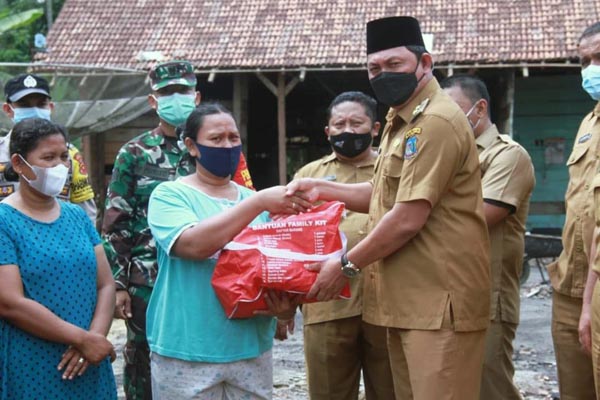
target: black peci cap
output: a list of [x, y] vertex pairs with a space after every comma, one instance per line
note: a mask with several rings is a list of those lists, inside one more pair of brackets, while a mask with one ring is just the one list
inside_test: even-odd
[[367, 23], [367, 54], [369, 54], [396, 47], [407, 46], [421, 46], [425, 47], [418, 20], [409, 16], [394, 16], [372, 20]]

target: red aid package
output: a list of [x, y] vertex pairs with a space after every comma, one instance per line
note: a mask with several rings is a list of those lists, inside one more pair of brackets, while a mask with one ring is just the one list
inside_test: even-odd
[[[339, 202], [330, 202], [319, 205], [309, 212], [297, 215], [292, 215], [267, 223], [247, 227], [222, 249], [212, 279], [212, 285], [223, 307], [228, 318], [246, 318], [254, 316], [253, 311], [268, 309], [263, 297], [263, 289], [274, 289], [296, 294], [306, 294], [316, 280], [317, 273], [306, 269], [305, 266], [334, 257], [341, 257], [345, 249], [345, 238], [339, 230], [339, 226], [344, 210], [344, 204]], [[340, 298], [350, 298], [350, 288], [347, 284], [340, 294]], [[303, 302], [317, 301], [303, 298]]]

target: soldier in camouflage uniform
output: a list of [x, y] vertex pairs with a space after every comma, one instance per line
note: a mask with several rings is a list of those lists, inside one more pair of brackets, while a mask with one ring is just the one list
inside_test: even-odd
[[149, 97], [149, 105], [157, 111], [160, 121], [158, 127], [131, 140], [120, 149], [115, 161], [112, 177], [108, 187], [105, 212], [102, 229], [105, 247], [115, 278], [117, 293], [115, 317], [125, 319], [127, 327], [127, 340], [125, 351], [124, 387], [127, 399], [151, 399], [151, 388], [149, 350], [146, 338], [146, 309], [157, 274], [157, 264], [155, 243], [147, 223], [147, 209], [150, 196], [155, 187], [160, 183], [190, 174], [195, 170], [195, 165], [188, 155], [184, 145], [177, 137], [175, 128], [184, 122], [200, 100], [200, 94], [196, 90], [196, 78], [190, 63], [176, 61], [160, 64], [150, 71], [152, 93]]

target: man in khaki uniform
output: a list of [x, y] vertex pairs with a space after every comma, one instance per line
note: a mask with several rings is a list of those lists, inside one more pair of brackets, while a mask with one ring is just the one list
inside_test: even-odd
[[338, 294], [345, 283], [364, 268], [364, 281], [363, 318], [367, 323], [388, 327], [388, 346], [396, 399], [434, 400], [454, 399], [474, 400], [479, 398], [485, 334], [489, 324], [490, 290], [489, 241], [484, 217], [478, 156], [472, 132], [463, 111], [443, 92], [432, 73], [433, 59], [424, 47], [418, 21], [411, 17], [389, 17], [367, 23], [367, 47], [369, 79], [378, 100], [390, 106], [372, 183], [346, 184], [310, 179], [296, 180], [289, 185], [288, 192], [302, 191], [312, 199], [343, 200], [352, 211], [369, 211], [370, 234], [339, 260], [332, 259], [312, 267], [321, 271], [308, 296], [327, 301]]
[[[307, 368], [310, 400], [354, 400], [358, 399], [361, 368], [363, 373], [367, 399], [391, 400], [395, 398], [386, 342], [387, 329], [362, 321], [362, 277], [358, 276], [351, 281], [352, 298], [348, 300], [334, 300], [329, 302], [308, 304], [301, 306], [304, 317], [304, 345]], [[367, 182], [373, 177], [373, 167], [378, 154], [371, 148], [372, 140], [379, 132], [380, 124], [376, 119], [376, 101], [362, 92], [345, 92], [336, 97], [328, 108], [328, 124], [324, 130], [333, 149], [332, 153], [303, 167], [296, 173], [295, 178], [309, 177], [342, 183], [356, 183]], [[346, 248], [350, 249], [366, 236], [368, 214], [348, 211], [340, 226], [348, 241]]]
[[[563, 230], [563, 251], [556, 262], [548, 267], [550, 277], [553, 288], [552, 332], [557, 365], [560, 395], [561, 400], [581, 400], [596, 399], [596, 392], [594, 388], [592, 359], [579, 343], [578, 336], [586, 336], [589, 341], [589, 298], [586, 307], [582, 307], [584, 290], [586, 284], [594, 224], [593, 194], [592, 181], [600, 166], [600, 106], [596, 106], [594, 110], [583, 119], [576, 136], [571, 154], [567, 161], [570, 179], [565, 196], [566, 218]], [[585, 30], [579, 41], [579, 52], [582, 68], [582, 75], [597, 68], [600, 49], [600, 25], [596, 24]], [[586, 77], [583, 78], [584, 87], [593, 98], [593, 89], [585, 87]], [[599, 95], [596, 99], [600, 99], [600, 88], [597, 88]], [[578, 324], [580, 317], [582, 321]]]
[[[592, 357], [595, 388], [596, 394], [600, 393], [600, 290], [598, 278], [600, 274], [600, 255], [597, 250], [600, 239], [600, 173], [597, 173], [592, 182], [592, 186], [594, 194], [594, 202], [595, 228], [591, 248], [591, 254], [589, 270], [583, 301], [582, 314], [580, 322], [580, 329], [584, 328], [585, 332], [580, 331], [580, 341], [584, 348]], [[588, 313], [585, 329], [582, 325], [585, 311]], [[591, 316], [591, 332], [589, 328], [589, 320]], [[600, 85], [598, 85], [598, 94], [600, 94]], [[600, 67], [600, 58], [598, 58], [598, 64]], [[595, 397], [600, 400], [600, 395]], [[595, 112], [597, 112], [598, 106], [596, 106]]]
[[[593, 268], [589, 268], [582, 301], [578, 298], [572, 299], [570, 308], [562, 307], [571, 314], [564, 312], [557, 316], [572, 323], [563, 329], [572, 341], [576, 340], [574, 329], [578, 328], [579, 341], [586, 353], [579, 350], [568, 353], [569, 348], [574, 349], [577, 345], [563, 340], [563, 349], [560, 355], [564, 365], [560, 365], [558, 349], [556, 351], [561, 398], [564, 392], [571, 398], [591, 399], [600, 397], [600, 356], [599, 352], [600, 340], [600, 290], [593, 290], [597, 283], [600, 266], [596, 249], [600, 235], [600, 181], [598, 157], [600, 146], [600, 103], [583, 119], [576, 137], [572, 155], [569, 160], [571, 178], [566, 196], [568, 202], [570, 196], [578, 199], [587, 206], [580, 206], [586, 217], [582, 223], [581, 213], [570, 217], [569, 210], [575, 208], [567, 203], [567, 220], [563, 237], [565, 251], [573, 247], [566, 248], [566, 240], [567, 224], [578, 225], [574, 228], [590, 235], [594, 227], [594, 213], [596, 222], [591, 240], [578, 243], [568, 260], [578, 260], [577, 264], [560, 268], [560, 258], [556, 273], [562, 273], [560, 283], [568, 279], [575, 281], [581, 286], [581, 274], [587, 265], [581, 258], [586, 254], [577, 256], [576, 251], [583, 252], [589, 248], [589, 262]], [[600, 21], [585, 29], [579, 40], [578, 48], [582, 70], [582, 86], [592, 99], [600, 101]], [[579, 326], [573, 326], [577, 304], [581, 311]], [[582, 192], [578, 197], [570, 192], [577, 188]], [[593, 320], [593, 338], [590, 337], [590, 319]], [[579, 295], [580, 291], [571, 289], [572, 296]], [[591, 385], [593, 377], [595, 381], [595, 391]], [[579, 169], [572, 168], [581, 164]], [[576, 171], [582, 174], [575, 176]], [[571, 299], [564, 295], [560, 297]], [[593, 349], [591, 360], [589, 356]]]
[[521, 395], [513, 382], [514, 368], [512, 360], [514, 339], [519, 321], [520, 298], [519, 291], [524, 249], [524, 236], [530, 198], [535, 182], [533, 167], [530, 157], [523, 147], [506, 135], [500, 135], [496, 127], [491, 121], [488, 108], [490, 100], [489, 94], [483, 81], [475, 77], [466, 75], [456, 75], [441, 82], [441, 86], [466, 114], [476, 139], [482, 176], [484, 211], [490, 237], [491, 247], [492, 294], [491, 303], [491, 325], [487, 332], [481, 388], [480, 400], [506, 400], [521, 399]]

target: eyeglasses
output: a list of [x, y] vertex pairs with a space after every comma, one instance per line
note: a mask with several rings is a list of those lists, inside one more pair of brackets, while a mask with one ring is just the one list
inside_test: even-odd
[[169, 64], [160, 66], [156, 68], [154, 72], [159, 80], [180, 78], [186, 75], [193, 74], [193, 68], [190, 64], [186, 63], [179, 63], [175, 64]]

